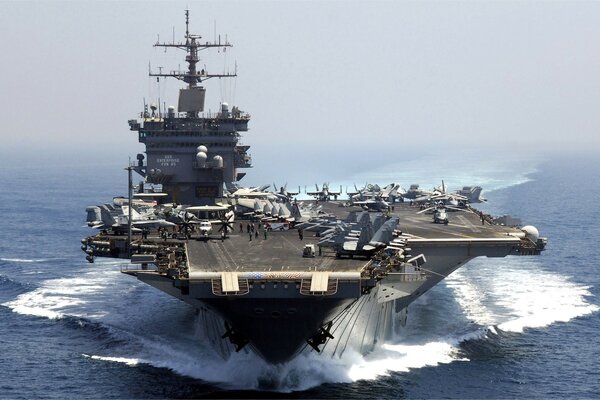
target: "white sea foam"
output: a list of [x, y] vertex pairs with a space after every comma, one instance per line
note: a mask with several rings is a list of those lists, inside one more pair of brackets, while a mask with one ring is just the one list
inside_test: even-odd
[[460, 304], [465, 314], [472, 320], [478, 324], [484, 326], [493, 325], [495, 322], [494, 315], [491, 313], [486, 304], [486, 293], [470, 279], [469, 275], [465, 275], [463, 271], [459, 269], [446, 280], [445, 284], [455, 292], [455, 297]]
[[598, 311], [599, 307], [586, 301], [591, 294], [588, 287], [574, 283], [566, 276], [546, 271], [536, 262], [524, 262], [520, 258], [518, 265], [511, 259], [495, 260], [487, 260], [478, 260], [451, 275], [446, 281], [447, 286], [452, 289], [467, 318], [482, 326], [494, 326], [503, 331], [520, 332], [527, 328], [538, 328], [545, 327], [557, 322], [563, 322]]
[[[354, 191], [354, 184], [360, 189], [367, 183], [385, 185], [394, 182], [406, 189], [412, 184], [419, 184], [420, 188], [428, 190], [440, 186], [443, 180], [451, 192], [460, 189], [464, 186], [482, 186], [484, 193], [521, 184], [529, 181], [531, 174], [537, 172], [540, 159], [535, 157], [529, 157], [525, 158], [518, 155], [505, 154], [501, 157], [491, 159], [477, 152], [465, 150], [460, 159], [460, 168], [456, 168], [457, 160], [455, 153], [425, 154], [420, 155], [418, 162], [408, 159], [401, 159], [391, 160], [387, 164], [378, 162], [364, 168], [358, 173], [342, 180], [331, 182], [330, 189], [338, 191], [341, 185], [343, 194], [348, 190]], [[311, 199], [311, 196], [301, 193], [297, 199], [304, 200]]]
[[360, 380], [370, 380], [375, 379], [380, 376], [389, 374], [389, 372], [406, 372], [412, 369], [448, 363], [455, 361], [468, 361], [468, 360], [457, 356], [458, 348], [458, 340], [446, 339], [440, 338], [440, 341], [434, 341], [421, 344], [407, 345], [395, 344], [386, 344], [372, 354], [366, 357], [356, 356], [356, 360], [350, 368], [348, 375], [353, 381]]
[[92, 355], [82, 354], [83, 357], [89, 358], [91, 359], [104, 361], [121, 363], [125, 364], [129, 366], [134, 366], [140, 364], [147, 363], [142, 360], [132, 358], [116, 357], [105, 357], [96, 355]]
[[118, 271], [95, 270], [88, 272], [83, 272], [77, 277], [54, 279], [45, 281], [35, 290], [21, 294], [13, 300], [2, 304], [17, 313], [55, 319], [68, 315], [79, 317], [99, 317], [103, 315], [102, 306], [95, 311], [83, 306], [92, 301], [96, 303], [105, 295], [114, 296], [113, 286], [119, 277]]
[[366, 170], [353, 177], [353, 182], [343, 182], [343, 184], [350, 185], [354, 182], [361, 186], [365, 182], [375, 182], [380, 183], [399, 182], [404, 188], [413, 183], [419, 183], [421, 187], [425, 189], [440, 185], [442, 180], [453, 190], [459, 189], [464, 185], [480, 185], [486, 191], [496, 190], [520, 184], [530, 180], [530, 175], [536, 171], [540, 160], [534, 157], [525, 158], [517, 155], [511, 158], [509, 154], [493, 159], [486, 158], [477, 152], [471, 152], [471, 154], [461, 154], [460, 168], [456, 168], [457, 159], [454, 153], [424, 154], [419, 157], [419, 161], [403, 160], [395, 161], [387, 165], [374, 165], [372, 170]]
[[10, 262], [17, 263], [38, 263], [58, 260], [60, 259], [52, 258], [32, 259], [12, 258], [0, 258], [0, 261]]
[[342, 359], [323, 357], [316, 353], [302, 354], [293, 360], [283, 365], [269, 365], [254, 354], [246, 353], [235, 353], [226, 361], [214, 354], [207, 354], [199, 343], [193, 344], [186, 349], [178, 348], [177, 344], [160, 340], [150, 344], [146, 339], [146, 346], [136, 354], [97, 357], [101, 360], [123, 362], [131, 360], [161, 368], [168, 368], [180, 374], [215, 383], [230, 389], [271, 389], [281, 391], [305, 390], [327, 382], [346, 383], [361, 380], [372, 380], [391, 372], [405, 372], [411, 369], [437, 365], [457, 361], [469, 361], [458, 356], [458, 345], [461, 339], [453, 338], [438, 338], [438, 340], [412, 344], [385, 344], [367, 356], [363, 356], [353, 351], [347, 351]]

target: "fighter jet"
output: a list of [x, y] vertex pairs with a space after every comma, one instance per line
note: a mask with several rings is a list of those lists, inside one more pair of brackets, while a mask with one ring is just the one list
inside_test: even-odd
[[441, 186], [435, 187], [431, 192], [427, 192], [425, 195], [415, 198], [414, 201], [418, 203], [429, 203], [433, 202], [437, 203], [441, 203], [455, 207], [461, 206], [465, 206], [469, 202], [468, 198], [459, 194], [455, 193], [449, 193], [445, 184], [442, 179]]
[[430, 194], [431, 192], [424, 190], [420, 189], [418, 184], [411, 184], [408, 190], [404, 191], [403, 198], [408, 199], [414, 200], [420, 197]]
[[338, 195], [341, 195], [342, 189], [340, 185], [340, 192], [334, 192], [329, 189], [329, 183], [323, 183], [321, 190], [315, 183], [316, 191], [310, 192], [305, 190], [306, 194], [310, 196], [313, 196], [316, 200], [321, 201], [328, 201], [332, 199], [337, 200]]
[[[116, 232], [123, 232], [128, 230], [129, 224], [129, 206], [123, 204], [120, 198], [115, 198], [112, 205], [108, 203], [100, 206], [87, 207], [87, 225], [92, 228], [99, 229], [110, 229]], [[142, 213], [137, 211], [134, 205], [131, 209], [132, 222], [131, 220], [132, 231], [136, 232], [140, 232], [144, 229], [152, 229], [172, 227], [177, 225], [162, 218], [158, 218], [155, 212], [156, 208], [151, 208]]]
[[271, 195], [273, 194], [265, 191], [271, 186], [269, 185], [265, 185], [253, 187], [241, 187], [232, 181], [231, 183], [225, 183], [226, 193], [227, 197], [257, 197]]
[[390, 204], [381, 198], [376, 198], [360, 201], [352, 201], [351, 204], [356, 205], [362, 207], [366, 211], [375, 211], [379, 212], [386, 211], [390, 209]]
[[290, 191], [287, 190], [287, 181], [286, 184], [278, 189], [276, 184], [274, 183], [273, 182], [273, 187], [275, 191], [274, 194], [283, 200], [287, 201], [292, 199], [300, 193], [300, 186], [298, 192], [294, 192]]
[[371, 199], [381, 199], [393, 203], [395, 202], [397, 198], [402, 197], [403, 192], [399, 184], [391, 183], [386, 186], [382, 188], [376, 184], [365, 184], [365, 187], [359, 191], [355, 186], [356, 191], [351, 194], [349, 192], [349, 198], [353, 201], [363, 201]]
[[384, 216], [380, 214], [372, 221], [366, 212], [366, 218], [362, 215], [357, 223], [344, 226], [338, 226], [335, 231], [320, 240], [319, 245], [331, 247], [336, 251], [337, 257], [348, 256], [350, 257], [359, 256], [371, 257], [374, 252], [386, 246], [393, 240], [395, 230], [399, 222], [399, 218], [395, 217], [391, 218], [384, 222]]
[[346, 193], [349, 199], [351, 199], [356, 196], [360, 194], [364, 189], [358, 189], [358, 188], [355, 183], [354, 186], [354, 191], [349, 191], [347, 185], [346, 188]]
[[487, 199], [481, 197], [482, 188], [479, 186], [464, 186], [461, 190], [457, 190], [455, 193], [459, 195], [463, 196], [467, 198], [469, 203], [476, 203], [487, 202]]

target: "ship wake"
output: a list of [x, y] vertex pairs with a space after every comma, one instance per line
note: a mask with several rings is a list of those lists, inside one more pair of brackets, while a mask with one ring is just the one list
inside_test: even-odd
[[542, 328], [558, 322], [567, 322], [575, 318], [593, 313], [599, 310], [598, 306], [589, 302], [588, 298], [592, 296], [590, 288], [573, 282], [566, 276], [544, 270], [537, 260], [527, 260], [519, 259], [518, 265], [510, 259], [487, 259], [475, 260], [456, 272], [445, 283], [454, 293], [457, 301], [462, 307], [467, 318], [480, 326], [487, 326], [493, 333], [497, 330], [520, 333], [529, 328]]
[[83, 318], [108, 329], [96, 339], [107, 343], [98, 347], [97, 354], [81, 354], [97, 362], [115, 362], [133, 368], [143, 364], [169, 369], [179, 374], [210, 382], [223, 389], [254, 389], [284, 391], [304, 390], [325, 383], [339, 383], [373, 379], [390, 373], [460, 361], [467, 362], [469, 354], [462, 350], [466, 343], [474, 340], [494, 342], [504, 332], [519, 333], [532, 328], [542, 328], [596, 312], [600, 308], [588, 301], [590, 288], [572, 282], [568, 277], [546, 271], [536, 262], [519, 260], [518, 265], [509, 259], [486, 259], [474, 261], [455, 273], [442, 284], [411, 305], [407, 324], [392, 341], [378, 346], [375, 351], [366, 356], [347, 350], [341, 359], [325, 357], [313, 352], [303, 354], [283, 365], [272, 366], [250, 352], [235, 353], [227, 360], [221, 359], [204, 339], [206, 332], [192, 308], [145, 285], [126, 279], [117, 271], [98, 268], [69, 278], [47, 280], [35, 289], [2, 304], [17, 313], [53, 319], [72, 317]]

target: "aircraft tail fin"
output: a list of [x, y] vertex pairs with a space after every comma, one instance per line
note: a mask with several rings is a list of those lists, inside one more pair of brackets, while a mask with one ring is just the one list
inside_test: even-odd
[[368, 244], [371, 238], [371, 227], [369, 226], [363, 226], [361, 230], [360, 235], [358, 239], [357, 248], [361, 248], [365, 245]]
[[357, 222], [362, 225], [365, 225], [370, 224], [370, 216], [368, 212], [366, 211], [362, 211], [357, 217]]
[[[131, 211], [132, 221], [134, 221], [142, 219], [141, 216], [137, 210], [133, 207], [131, 207]], [[127, 205], [123, 205], [122, 208], [122, 213], [124, 216], [128, 216], [129, 214], [129, 206]]]
[[298, 204], [294, 202], [291, 206], [291, 216], [297, 220], [295, 221], [299, 221], [302, 216], [299, 208]]
[[228, 192], [233, 193], [239, 189], [236, 183], [232, 182], [225, 182], [225, 186]]
[[375, 233], [371, 239], [370, 243], [380, 245], [386, 245], [391, 242], [393, 238], [393, 234], [399, 222], [399, 217], [393, 217], [385, 222]]
[[478, 186], [474, 188], [473, 188], [469, 201], [474, 202], [481, 202], [482, 200], [481, 196], [482, 188]]
[[116, 221], [116, 219], [110, 211], [108, 207], [105, 205], [101, 205], [100, 208], [101, 220], [104, 225], [108, 227], [112, 226]]
[[356, 211], [351, 211], [346, 218], [345, 222], [349, 223], [353, 223], [357, 222], [357, 218]]
[[385, 221], [384, 222], [385, 216], [384, 218], [383, 214], [378, 214], [380, 215], [377, 215], [372, 224], [373, 225], [373, 229], [376, 233], [378, 231]]

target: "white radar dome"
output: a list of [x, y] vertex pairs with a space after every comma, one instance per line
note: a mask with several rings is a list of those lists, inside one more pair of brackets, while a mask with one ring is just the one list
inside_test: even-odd
[[207, 158], [207, 154], [204, 152], [198, 152], [196, 155], [196, 160], [199, 167], [204, 167], [206, 163]]
[[202, 152], [203, 153], [207, 153], [208, 151], [207, 147], [203, 145], [201, 145], [197, 147], [197, 151], [198, 153]]
[[213, 161], [215, 169], [216, 168], [223, 168], [223, 159], [221, 156], [217, 155], [213, 157]]
[[535, 243], [538, 240], [539, 236], [539, 232], [537, 228], [533, 226], [529, 225], [527, 225], [521, 229], [526, 235], [526, 237]]

